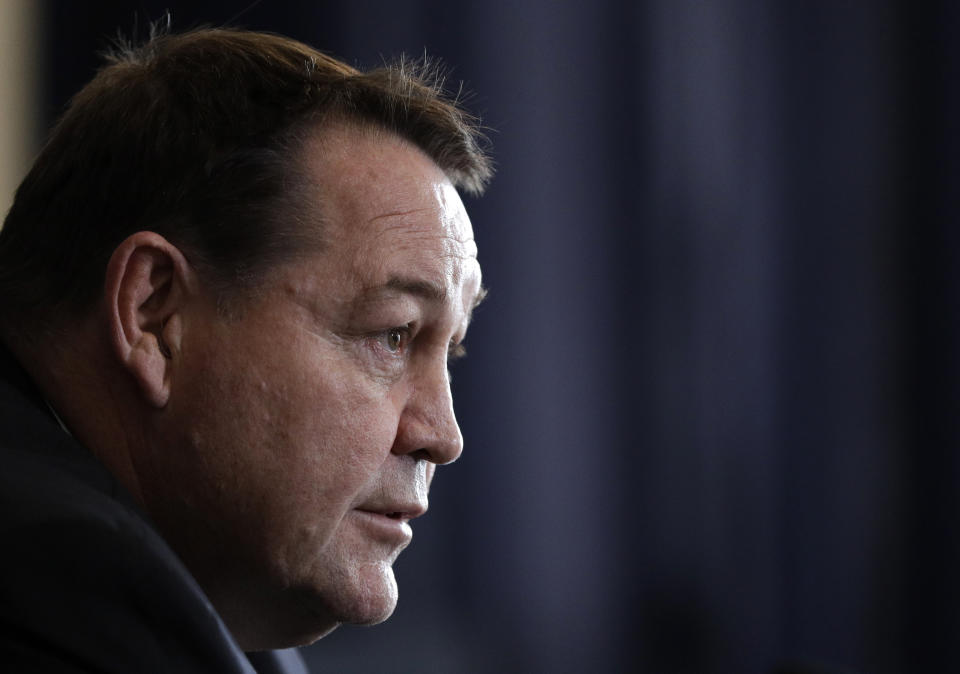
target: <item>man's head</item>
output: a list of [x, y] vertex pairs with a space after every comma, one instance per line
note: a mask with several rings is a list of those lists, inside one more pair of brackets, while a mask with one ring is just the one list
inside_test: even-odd
[[[4, 294], [3, 327], [70, 428], [131, 490], [208, 594], [243, 647], [250, 649], [307, 643], [343, 622], [375, 623], [391, 614], [397, 598], [391, 563], [410, 540], [408, 520], [424, 512], [434, 466], [455, 460], [463, 446], [452, 408], [447, 371], [483, 291], [471, 226], [454, 185], [478, 191], [491, 172], [468, 119], [432, 87], [395, 67], [365, 75], [284, 38], [223, 31], [163, 37], [107, 67], [77, 96], [20, 191], [0, 240], [0, 295]], [[19, 317], [46, 335], [30, 350], [11, 323]]]
[[399, 64], [362, 72], [293, 40], [274, 35], [230, 30], [203, 30], [180, 35], [160, 35], [141, 47], [116, 49], [94, 79], [75, 96], [19, 189], [0, 238], [0, 316], [33, 317], [48, 327], [52, 317], [86, 312], [100, 296], [108, 257], [124, 238], [141, 229], [158, 232], [187, 254], [208, 283], [217, 284], [226, 292], [254, 287], [262, 270], [322, 241], [322, 232], [302, 227], [304, 176], [299, 160], [305, 139], [344, 120], [394, 132], [423, 150], [457, 187], [479, 194], [491, 174], [489, 161], [477, 144], [480, 138], [472, 119], [441, 94], [437, 74], [428, 68]]

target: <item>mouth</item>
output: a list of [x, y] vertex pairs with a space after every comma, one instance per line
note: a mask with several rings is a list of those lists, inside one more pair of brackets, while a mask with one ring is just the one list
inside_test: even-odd
[[406, 523], [422, 514], [424, 510], [420, 509], [388, 510], [378, 509], [366, 507], [360, 507], [356, 509], [359, 512], [369, 515], [382, 518], [400, 523]]
[[385, 543], [405, 547], [411, 540], [413, 534], [410, 521], [424, 514], [428, 506], [426, 499], [412, 498], [408, 499], [379, 496], [359, 505], [355, 508], [356, 520], [370, 536]]
[[374, 502], [361, 505], [356, 508], [358, 511], [381, 516], [391, 520], [403, 522], [407, 522], [423, 515], [427, 510], [427, 504], [416, 501], [408, 502]]
[[356, 520], [370, 536], [385, 543], [404, 547], [411, 541], [413, 533], [409, 521], [420, 514], [417, 510], [401, 509], [372, 508], [367, 505], [354, 510]]

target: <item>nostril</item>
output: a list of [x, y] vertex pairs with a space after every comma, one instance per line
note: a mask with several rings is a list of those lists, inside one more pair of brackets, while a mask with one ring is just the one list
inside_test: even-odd
[[429, 449], [422, 448], [414, 451], [409, 454], [413, 457], [418, 460], [422, 460], [430, 462], [433, 462], [433, 459]]

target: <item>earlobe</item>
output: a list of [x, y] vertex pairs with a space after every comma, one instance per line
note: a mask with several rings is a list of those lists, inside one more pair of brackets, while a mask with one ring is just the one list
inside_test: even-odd
[[146, 402], [153, 407], [163, 408], [168, 402], [182, 322], [179, 316], [192, 279], [188, 263], [180, 251], [161, 236], [153, 232], [138, 232], [125, 239], [115, 250], [107, 266], [105, 289], [105, 307], [109, 324], [112, 353], [119, 363], [134, 379]]

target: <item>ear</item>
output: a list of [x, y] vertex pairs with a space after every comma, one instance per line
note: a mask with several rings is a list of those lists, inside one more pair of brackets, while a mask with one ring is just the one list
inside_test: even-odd
[[169, 399], [171, 372], [179, 350], [182, 327], [182, 309], [194, 285], [192, 270], [181, 252], [160, 235], [145, 231], [132, 234], [116, 248], [107, 266], [105, 284], [105, 308], [109, 324], [112, 352], [122, 367], [132, 375], [147, 402], [158, 409], [164, 407]]

